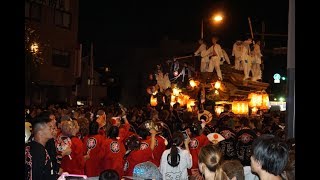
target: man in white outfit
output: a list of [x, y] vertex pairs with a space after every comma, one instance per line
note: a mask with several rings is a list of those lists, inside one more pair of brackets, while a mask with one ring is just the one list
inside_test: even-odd
[[213, 45], [203, 54], [207, 57], [209, 57], [210, 61], [209, 62], [209, 67], [208, 72], [213, 72], [214, 68], [216, 70], [218, 78], [222, 81], [222, 75], [220, 67], [220, 62], [221, 58], [224, 58], [222, 50], [220, 45], [217, 43], [218, 39], [217, 37], [213, 36], [211, 40]]
[[240, 40], [237, 41], [233, 44], [232, 55], [233, 56], [235, 57], [235, 67], [233, 67], [237, 70], [243, 70], [243, 67], [241, 63], [241, 49], [242, 41], [238, 41]]
[[248, 38], [247, 40], [243, 41], [242, 45], [241, 54], [241, 61], [243, 65], [244, 75], [243, 81], [244, 80], [246, 80], [250, 78], [249, 74], [250, 75], [252, 60], [250, 48], [250, 44], [252, 43], [252, 38]]
[[254, 44], [253, 48], [253, 52], [252, 56], [253, 54], [252, 71], [253, 75], [252, 80], [253, 81], [261, 80], [262, 79], [261, 64], [261, 58], [262, 56], [260, 46], [260, 41], [258, 41]]
[[206, 52], [207, 48], [207, 46], [203, 39], [201, 39], [198, 41], [200, 45], [199, 47], [194, 53], [195, 56], [201, 56], [200, 72], [208, 72], [209, 62], [209, 57], [204, 57], [204, 53]]

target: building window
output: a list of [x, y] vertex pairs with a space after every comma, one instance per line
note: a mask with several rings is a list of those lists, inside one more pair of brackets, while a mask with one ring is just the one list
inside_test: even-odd
[[61, 28], [66, 28], [70, 29], [71, 23], [71, 14], [67, 12], [59, 10], [55, 10], [54, 21], [56, 26], [63, 27]]
[[36, 21], [40, 21], [41, 19], [41, 4], [36, 3], [32, 2], [25, 2], [25, 17]]
[[52, 58], [52, 64], [55, 66], [67, 68], [69, 68], [70, 64], [70, 52], [66, 51], [62, 51], [55, 49], [53, 49]]
[[55, 3], [57, 3], [56, 6], [57, 9], [68, 12], [70, 11], [70, 0], [59, 0]]

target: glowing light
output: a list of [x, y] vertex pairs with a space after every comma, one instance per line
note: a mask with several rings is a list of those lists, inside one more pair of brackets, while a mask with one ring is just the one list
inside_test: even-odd
[[171, 101], [170, 103], [171, 107], [177, 102], [173, 102]]
[[189, 99], [187, 103], [187, 110], [190, 112], [192, 112], [193, 108], [191, 107], [195, 106], [195, 99]]
[[220, 81], [216, 81], [215, 86], [214, 85], [215, 89], [219, 89], [221, 85], [221, 82]]
[[151, 95], [150, 101], [150, 105], [153, 106], [157, 106], [157, 98], [152, 96]]
[[223, 17], [221, 15], [217, 15], [213, 17], [213, 21], [218, 22], [222, 21]]
[[282, 97], [280, 97], [279, 100], [280, 102], [284, 102], [285, 99]]
[[173, 95], [175, 96], [179, 96], [179, 95], [181, 91], [179, 88], [173, 88]]
[[153, 92], [151, 93], [154, 95], [155, 95], [159, 92], [156, 90]]
[[253, 107], [252, 110], [252, 114], [257, 114], [255, 113], [259, 110], [258, 109], [257, 107]]
[[224, 107], [222, 106], [215, 106], [215, 109], [214, 109], [217, 116], [219, 116], [221, 113], [222, 112], [224, 111]]
[[245, 115], [249, 114], [248, 113], [248, 102], [244, 101], [233, 101], [232, 104], [232, 112], [236, 114]]
[[38, 52], [39, 48], [38, 44], [35, 42], [31, 45], [30, 49], [31, 47], [31, 52], [36, 53]]
[[196, 82], [194, 80], [190, 80], [189, 83], [191, 87], [195, 87], [196, 86]]

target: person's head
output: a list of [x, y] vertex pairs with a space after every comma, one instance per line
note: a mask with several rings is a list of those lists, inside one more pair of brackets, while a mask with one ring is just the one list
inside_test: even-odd
[[145, 161], [147, 162], [138, 163], [140, 164], [135, 165], [133, 171], [133, 175], [130, 177], [125, 176], [125, 179], [145, 180], [162, 180], [162, 176], [160, 172], [158, 167], [153, 163], [149, 161]]
[[125, 143], [127, 151], [128, 150], [136, 150], [140, 148], [140, 140], [138, 136], [137, 135], [133, 135], [129, 137], [128, 137]]
[[89, 134], [89, 120], [87, 118], [83, 117], [80, 118], [79, 117], [76, 121], [78, 122], [79, 127], [79, 131], [82, 137], [83, 137]]
[[99, 126], [100, 127], [104, 126], [106, 123], [106, 114], [104, 110], [101, 109], [97, 111], [96, 118], [97, 118], [96, 121], [98, 122]]
[[192, 137], [199, 136], [201, 132], [202, 128], [201, 123], [201, 121], [195, 121], [191, 123], [189, 127], [191, 134]]
[[111, 122], [112, 126], [115, 126], [120, 127], [121, 123], [121, 118], [117, 116], [118, 117], [111, 117]]
[[269, 134], [263, 134], [255, 139], [252, 145], [253, 150], [251, 158], [251, 167], [252, 171], [257, 173], [259, 175], [264, 172], [275, 175], [276, 176], [280, 175], [284, 170], [288, 161], [288, 158], [289, 152], [287, 144], [279, 140], [279, 138], [273, 135]]
[[202, 38], [198, 40], [199, 45], [200, 44], [203, 44], [204, 42], [204, 40]]
[[184, 137], [182, 132], [178, 131], [173, 133], [171, 143], [171, 148], [170, 153], [167, 158], [168, 164], [173, 167], [175, 167], [179, 165], [180, 161], [180, 157], [178, 153], [178, 151], [179, 151], [177, 147], [178, 147], [182, 145], [184, 141]]
[[98, 122], [94, 121], [91, 121], [89, 124], [89, 135], [95, 135], [99, 133], [99, 126]]
[[232, 109], [230, 104], [226, 104], [222, 107], [224, 107], [224, 112], [228, 112], [232, 110], [230, 109]]
[[117, 173], [118, 172], [112, 169], [107, 169], [103, 171], [102, 171], [99, 176], [99, 180], [120, 180], [119, 174]]
[[78, 121], [73, 120], [71, 121], [63, 121], [61, 124], [61, 133], [66, 136], [70, 137], [72, 136], [76, 136], [76, 135], [79, 131], [79, 126], [77, 122]]
[[222, 153], [218, 145], [209, 144], [204, 146], [200, 149], [200, 151], [198, 156], [198, 160], [199, 168], [200, 172], [206, 176], [206, 173], [215, 173], [215, 179], [227, 179], [227, 177], [226, 173], [222, 170], [221, 166], [222, 158], [223, 158]]
[[213, 36], [211, 39], [212, 43], [215, 44], [216, 44], [219, 39], [217, 36]]
[[285, 168], [284, 173], [287, 180], [295, 180], [295, 150], [291, 150], [289, 153], [288, 162]]
[[153, 80], [154, 78], [153, 79], [153, 74], [151, 72], [149, 75], [149, 80]]
[[250, 37], [249, 37], [243, 42], [246, 44], [250, 45], [253, 41], [254, 40]]
[[250, 121], [247, 117], [241, 117], [240, 120], [239, 120], [243, 128], [244, 127], [249, 127]]
[[107, 137], [114, 139], [112, 138], [117, 138], [119, 135], [119, 127], [117, 126], [111, 126], [108, 132]]
[[226, 160], [222, 162], [221, 166], [223, 170], [227, 175], [230, 180], [244, 180], [244, 168], [240, 161], [238, 160]]
[[49, 120], [48, 124], [50, 127], [53, 137], [56, 137], [57, 135], [57, 122], [55, 118], [55, 115], [50, 111], [42, 111], [39, 115], [39, 117], [42, 117], [46, 119], [49, 118]]
[[41, 139], [41, 141], [45, 141], [45, 142], [52, 138], [53, 138], [52, 127], [50, 123], [52, 121], [48, 118], [50, 117], [42, 116], [38, 116], [40, 117], [36, 117], [36, 118], [33, 122], [32, 127], [32, 131], [34, 136], [36, 140], [37, 141]]
[[138, 129], [138, 135], [144, 140], [146, 140], [148, 136], [150, 136], [151, 135], [148, 129], [141, 127]]

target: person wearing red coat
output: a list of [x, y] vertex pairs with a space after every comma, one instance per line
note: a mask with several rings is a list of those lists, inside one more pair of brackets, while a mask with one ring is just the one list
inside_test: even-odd
[[61, 124], [61, 128], [62, 134], [66, 135], [67, 136], [71, 139], [70, 148], [71, 146], [71, 154], [63, 157], [61, 163], [61, 167], [65, 173], [66, 172], [67, 172], [71, 174], [79, 174], [83, 175], [84, 173], [85, 159], [84, 155], [85, 149], [84, 145], [82, 142], [76, 135], [79, 131], [79, 127], [77, 121], [73, 120], [71, 121], [63, 121]]
[[123, 137], [119, 135], [119, 127], [115, 126], [112, 126], [109, 130], [108, 134], [108, 138], [106, 140], [105, 146], [106, 146], [105, 150], [105, 154], [103, 162], [103, 166], [104, 170], [108, 169], [112, 169], [116, 171], [119, 175], [121, 178], [124, 174], [123, 168], [124, 166], [124, 160], [123, 158], [126, 152], [126, 150]]
[[98, 133], [99, 129], [99, 125], [96, 121], [92, 121], [89, 125], [89, 134], [86, 138], [85, 136], [84, 142], [86, 146], [86, 152], [89, 156], [85, 164], [85, 174], [89, 177], [98, 177], [103, 170], [103, 162], [105, 153], [105, 149], [106, 137], [99, 134]]
[[149, 147], [145, 149], [141, 150], [140, 147], [140, 141], [138, 136], [137, 135], [133, 135], [129, 137], [126, 143], [128, 150], [124, 157], [125, 160], [124, 169], [125, 176], [132, 176], [133, 174], [133, 170], [135, 166], [136, 165], [143, 162], [150, 161], [152, 158], [152, 152], [154, 148], [155, 144], [155, 136], [157, 132], [153, 129], [150, 130], [151, 136], [151, 142]]

